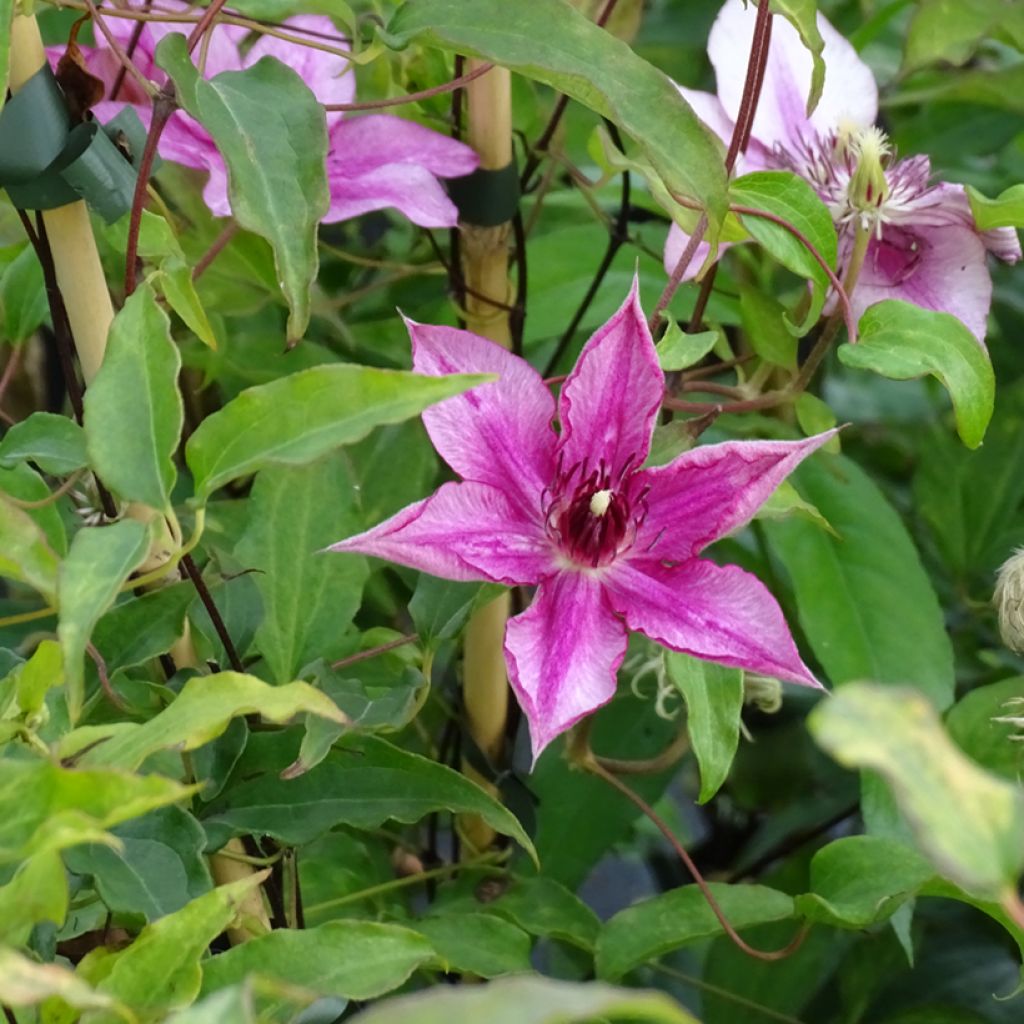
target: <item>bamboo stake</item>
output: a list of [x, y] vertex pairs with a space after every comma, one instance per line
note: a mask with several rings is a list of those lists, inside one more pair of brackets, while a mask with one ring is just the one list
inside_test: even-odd
[[[79, 201], [42, 213], [53, 260], [58, 287], [64, 302], [86, 386], [92, 382], [101, 366], [114, 311], [85, 202]], [[46, 56], [37, 22], [34, 15], [14, 16], [11, 27], [10, 68], [10, 90], [15, 94], [46, 62]], [[146, 524], [159, 518], [155, 539], [142, 571], [158, 567], [170, 557], [176, 545], [166, 521], [158, 512], [145, 506], [132, 503], [126, 514]], [[249, 865], [215, 855], [210, 860], [214, 876], [220, 884], [253, 871]], [[186, 622], [184, 634], [170, 651], [175, 664], [179, 668], [200, 665]], [[247, 899], [244, 906], [245, 914], [269, 932], [270, 922], [259, 890], [255, 890]], [[242, 941], [261, 933], [241, 926], [228, 932], [232, 942]]]
[[[508, 709], [508, 683], [503, 653], [504, 632], [510, 609], [510, 594], [506, 593], [473, 614], [467, 627], [464, 644], [464, 702], [469, 730], [477, 746], [493, 761], [501, 755]], [[485, 227], [464, 223], [460, 225], [463, 273], [467, 288], [465, 307], [467, 328], [510, 349], [511, 334], [508, 311], [510, 289], [508, 278], [510, 223], [494, 227]], [[511, 78], [509, 70], [497, 67], [466, 85], [468, 127], [466, 141], [478, 152], [482, 170], [501, 170], [512, 161]], [[477, 851], [488, 848], [496, 834], [477, 817], [462, 821], [463, 836]], [[463, 770], [481, 784], [483, 780], [467, 764]], [[470, 60], [467, 71], [472, 73], [482, 62]]]

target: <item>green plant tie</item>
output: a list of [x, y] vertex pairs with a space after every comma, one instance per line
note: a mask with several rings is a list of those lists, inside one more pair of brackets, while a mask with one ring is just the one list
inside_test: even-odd
[[0, 187], [5, 188], [13, 204], [20, 209], [49, 210], [83, 199], [109, 224], [117, 220], [131, 208], [138, 171], [134, 165], [145, 144], [146, 131], [135, 110], [127, 105], [106, 127], [93, 120], [72, 126], [65, 99], [51, 69], [45, 65], [8, 101], [0, 115]]
[[514, 160], [503, 168], [496, 170], [479, 169], [468, 175], [447, 181], [448, 194], [458, 209], [461, 221], [481, 227], [494, 227], [507, 222], [515, 216], [520, 196], [518, 172]]

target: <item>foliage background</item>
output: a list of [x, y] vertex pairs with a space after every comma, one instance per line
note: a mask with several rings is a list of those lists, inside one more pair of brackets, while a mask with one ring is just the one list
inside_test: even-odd
[[[225, 678], [226, 709], [214, 710], [185, 672], [166, 680], [159, 665], [187, 614], [204, 662], [228, 667], [214, 628], [186, 581], [122, 601], [87, 626], [127, 711], [103, 701], [94, 664], [85, 660], [86, 714], [73, 736], [51, 665], [53, 620], [0, 628], [0, 693], [6, 702], [0, 735], [0, 940], [40, 963], [77, 964], [78, 979], [147, 1020], [200, 1000], [176, 1021], [287, 1019], [330, 1021], [391, 990], [420, 991], [466, 974], [489, 978], [531, 971], [577, 983], [600, 979], [663, 991], [708, 1024], [767, 1020], [899, 1024], [1020, 1020], [1019, 984], [1024, 936], [989, 900], [965, 898], [971, 867], [935, 872], [920, 855], [951, 836], [958, 865], [978, 841], [985, 865], [1001, 855], [984, 837], [985, 786], [941, 744], [927, 776], [908, 760], [919, 739], [907, 704], [882, 708], [894, 739], [879, 756], [927, 808], [928, 824], [911, 831], [879, 780], [839, 767], [806, 727], [814, 696], [787, 688], [780, 712], [743, 707], [744, 734], [729, 768], [737, 711], [708, 751], [729, 773], [713, 800], [697, 804], [703, 775], [692, 753], [670, 770], [630, 780], [681, 838], [749, 943], [770, 950], [786, 944], [802, 917], [817, 922], [798, 952], [777, 964], [751, 960], [724, 938], [665, 838], [602, 781], [570, 768], [558, 743], [530, 775], [524, 734], [498, 781], [508, 813], [437, 763], [459, 766], [458, 634], [478, 590], [351, 558], [317, 558], [316, 550], [430, 492], [443, 473], [417, 419], [409, 418], [299, 466], [273, 466], [229, 484], [210, 501], [197, 559], [248, 674], [278, 687], [303, 678], [359, 723], [343, 736], [308, 692], [288, 691], [278, 717], [313, 712], [289, 726], [267, 725], [267, 697]], [[833, 687], [857, 679], [919, 687], [943, 715], [950, 739], [983, 769], [1016, 784], [1022, 751], [1009, 724], [992, 724], [1009, 698], [1024, 696], [1024, 663], [1001, 645], [990, 600], [996, 568], [1024, 538], [1024, 304], [1018, 271], [999, 264], [988, 344], [999, 387], [985, 446], [971, 452], [954, 436], [946, 393], [933, 379], [895, 382], [829, 360], [818, 391], [844, 430], [842, 472], [809, 464], [794, 482], [842, 539], [809, 518], [763, 519], [716, 549], [771, 584], [804, 651]], [[311, 327], [294, 351], [282, 351], [286, 317], [268, 244], [241, 231], [196, 284], [219, 347], [214, 352], [175, 320], [172, 332], [183, 363], [184, 439], [245, 388], [332, 363], [407, 369], [408, 341], [395, 307], [423, 323], [455, 322], [443, 269], [423, 231], [388, 213], [322, 228]], [[991, 196], [1024, 178], [1024, 66], [1012, 4], [823, 1], [819, 6], [870, 62], [882, 90], [882, 122], [902, 153], [929, 153], [937, 177], [971, 184]], [[597, 178], [589, 142], [601, 119], [573, 102], [562, 126], [551, 188], [539, 212], [530, 196], [525, 356], [542, 368], [591, 281], [619, 200], [619, 180], [590, 191], [572, 185], [567, 165]], [[735, 683], [634, 640], [615, 701], [596, 716], [593, 747], [606, 757], [648, 759], [666, 747], [685, 720], [680, 680], [695, 670], [712, 693], [736, 692]], [[22, 345], [27, 369], [4, 392], [3, 409], [16, 421], [42, 409], [67, 412], [52, 348], [38, 340], [48, 315], [41, 277], [7, 200], [0, 204], [0, 302], [6, 355]], [[702, 0], [621, 1], [612, 29], [634, 40], [635, 51], [681, 82], [714, 90], [703, 47], [719, 4]], [[636, 266], [647, 310], [665, 283], [660, 257], [668, 224], [634, 175], [629, 236], [556, 372], [565, 372], [585, 338], [620, 304]], [[223, 953], [237, 897], [214, 888], [204, 855], [233, 835], [257, 835], [248, 851], [274, 868], [267, 885], [274, 922], [290, 930]], [[57, 758], [89, 753], [87, 728], [148, 721], [195, 694], [178, 732], [152, 730], [136, 756], [94, 755], [95, 770], [142, 768], [169, 780], [207, 780], [192, 794], [138, 775], [97, 777], [75, 792]], [[746, 246], [723, 264], [707, 316], [742, 345], [741, 283], [792, 300], [804, 285]], [[156, 178], [191, 266], [219, 234], [192, 173], [166, 164]], [[451, 68], [440, 52], [412, 46], [359, 69], [361, 99], [443, 82]], [[0, 490], [26, 501], [84, 462], [64, 448], [54, 457], [0, 461]], [[459, 872], [452, 812], [484, 809], [518, 844], [470, 858]], [[50, 1002], [13, 1010], [16, 1021], [106, 1018], [113, 1012], [53, 981]], [[515, 131], [522, 141], [538, 137], [554, 102], [551, 89], [514, 78]], [[66, 498], [31, 515], [60, 557], [81, 526]], [[750, 415], [718, 419], [704, 440], [793, 429]], [[118, 288], [124, 227], [96, 224], [113, 288]], [[40, 596], [14, 583], [0, 594], [2, 616], [38, 609]], [[331, 663], [415, 632], [420, 640], [338, 670]], [[443, 129], [450, 97], [437, 97], [404, 113]], [[41, 16], [50, 40], [62, 40], [75, 13], [48, 11]], [[190, 480], [179, 472], [172, 499], [188, 535]], [[18, 969], [0, 960], [0, 1000], [16, 1004]], [[531, 1006], [524, 990], [484, 987], [496, 1006]], [[256, 0], [244, 9], [274, 19], [308, 6]], [[697, 287], [683, 286], [671, 311], [685, 322]], [[397, 3], [352, 3], [355, 15], [389, 15]], [[278, 777], [297, 758], [314, 767], [290, 782]], [[938, 11], [939, 31], [919, 32], [927, 13]], [[656, 1019], [639, 1001], [619, 1014]], [[35, 651], [35, 683], [20, 666]], [[275, 981], [242, 983], [252, 970]]]

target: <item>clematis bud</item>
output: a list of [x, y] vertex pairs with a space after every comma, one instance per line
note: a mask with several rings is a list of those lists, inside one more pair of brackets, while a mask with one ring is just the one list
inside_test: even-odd
[[781, 709], [783, 701], [781, 682], [777, 679], [752, 672], [745, 672], [743, 680], [744, 692], [744, 704], [752, 705], [762, 712], [768, 714], [775, 714]]
[[1024, 654], [1024, 548], [1018, 548], [1015, 553], [999, 568], [994, 596], [994, 602], [998, 610], [1000, 634], [1005, 645], [1012, 651], [1018, 654]]
[[865, 213], [875, 213], [888, 197], [890, 190], [884, 173], [892, 151], [884, 133], [875, 126], [859, 129], [848, 141], [850, 154], [857, 162], [848, 187], [848, 197], [850, 206]]

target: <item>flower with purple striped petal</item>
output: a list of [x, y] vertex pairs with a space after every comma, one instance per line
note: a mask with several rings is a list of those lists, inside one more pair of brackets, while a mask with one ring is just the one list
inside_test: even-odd
[[[590, 338], [563, 387], [557, 404], [537, 372], [521, 359], [470, 332], [409, 322], [415, 370], [424, 374], [497, 373], [500, 379], [426, 410], [423, 419], [435, 448], [462, 480], [443, 485], [433, 496], [411, 505], [376, 527], [335, 544], [328, 550], [369, 554], [448, 579], [538, 586], [531, 607], [508, 622], [504, 646], [510, 681], [528, 720], [535, 758], [558, 735], [612, 698], [630, 630], [637, 630], [670, 649], [812, 687], [819, 685], [802, 661], [777, 603], [765, 587], [748, 572], [697, 557], [707, 545], [747, 522], [783, 479], [834, 432], [792, 442], [736, 441], [691, 449], [664, 466], [644, 467], [664, 393], [664, 381], [635, 285], [619, 311]], [[556, 413], [562, 431], [552, 429]]]
[[[760, 101], [755, 115], [749, 148], [736, 165], [740, 173], [762, 170], [791, 170], [808, 181], [831, 211], [839, 234], [839, 271], [842, 278], [854, 252], [857, 230], [867, 233], [867, 247], [851, 300], [858, 318], [871, 304], [891, 298], [955, 315], [983, 342], [993, 287], [985, 259], [988, 251], [1010, 264], [1021, 258], [1020, 243], [1012, 227], [981, 232], [977, 228], [962, 185], [932, 181], [930, 161], [924, 154], [898, 160], [880, 129], [874, 126], [878, 105], [877, 87], [871, 72], [850, 44], [819, 13], [818, 25], [824, 40], [825, 82], [820, 102], [809, 117], [805, 108], [812, 75], [812, 59], [791, 24], [775, 18]], [[745, 10], [743, 0], [727, 0], [712, 27], [707, 48], [719, 88], [717, 96], [683, 88], [681, 92], [700, 118], [727, 143], [738, 113], [753, 29], [753, 9]], [[689, 239], [682, 230], [673, 225], [666, 245], [665, 266], [671, 274]], [[707, 257], [708, 246], [700, 245], [685, 273], [694, 277]]]
[[[416, 224], [427, 227], [453, 227], [458, 220], [457, 211], [438, 179], [464, 176], [476, 169], [478, 158], [470, 147], [415, 123], [391, 115], [375, 114], [350, 117], [338, 112], [326, 112], [329, 141], [326, 169], [332, 202], [323, 222], [332, 223], [393, 206]], [[247, 49], [250, 31], [237, 25], [217, 23], [206, 38], [204, 76], [247, 68], [269, 55], [295, 70], [323, 104], [352, 103], [356, 94], [352, 66], [339, 56], [267, 35], [258, 37]], [[158, 151], [164, 159], [210, 173], [203, 199], [217, 217], [231, 214], [225, 163], [209, 134], [184, 111], [174, 112], [161, 137]], [[152, 113], [141, 90], [107, 47], [81, 48], [90, 71], [118, 93], [93, 108], [97, 117], [106, 123], [128, 102], [133, 104], [147, 127]], [[135, 39], [137, 21], [107, 16], [107, 25], [145, 76], [161, 85], [167, 78], [154, 62], [155, 47], [167, 33], [189, 31], [191, 24], [159, 22], [155, 11]], [[329, 17], [301, 14], [285, 21], [281, 27], [313, 41], [328, 39], [338, 49], [346, 48]], [[181, 0], [164, 0], [160, 12], [189, 13], [196, 9]], [[54, 64], [62, 51], [53, 49], [49, 55]]]

